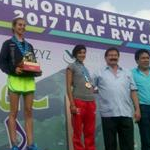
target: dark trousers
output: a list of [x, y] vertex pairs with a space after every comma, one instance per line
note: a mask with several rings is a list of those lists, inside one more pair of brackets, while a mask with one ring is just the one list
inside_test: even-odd
[[103, 137], [104, 135], [105, 150], [117, 150], [117, 134], [118, 136], [119, 143], [120, 147], [120, 150], [134, 150], [134, 137], [133, 122], [132, 118], [128, 117], [102, 117]]
[[139, 125], [139, 129], [141, 138], [141, 150], [150, 150], [150, 105], [140, 105], [141, 113], [141, 119], [138, 124]]

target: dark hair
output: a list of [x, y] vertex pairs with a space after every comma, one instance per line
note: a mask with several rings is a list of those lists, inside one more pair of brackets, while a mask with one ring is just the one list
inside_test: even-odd
[[13, 27], [15, 27], [19, 19], [20, 20], [26, 20], [23, 18], [19, 17], [12, 20], [12, 31], [14, 34], [14, 31]]
[[136, 51], [135, 54], [135, 61], [139, 60], [140, 56], [144, 53], [147, 53], [150, 57], [150, 54], [148, 50], [144, 49], [140, 49]]
[[79, 51], [83, 49], [86, 51], [86, 47], [83, 45], [76, 45], [73, 50], [72, 52], [72, 56], [75, 58], [76, 58]]
[[107, 49], [104, 56], [107, 57], [109, 52], [112, 51], [116, 51], [119, 57], [120, 55], [120, 54], [119, 50], [115, 47], [111, 47]]

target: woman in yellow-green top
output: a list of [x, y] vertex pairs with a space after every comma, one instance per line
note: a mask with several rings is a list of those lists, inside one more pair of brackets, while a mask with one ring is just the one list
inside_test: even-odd
[[2, 46], [0, 56], [0, 67], [2, 71], [8, 75], [7, 82], [9, 96], [10, 100], [10, 104], [9, 123], [9, 132], [12, 145], [12, 146], [11, 150], [19, 150], [19, 148], [17, 145], [16, 121], [18, 111], [19, 99], [21, 94], [23, 95], [24, 101], [25, 128], [27, 139], [27, 150], [37, 150], [37, 148], [33, 142], [33, 126], [32, 109], [34, 94], [35, 88], [35, 84], [34, 77], [39, 75], [35, 73], [25, 72], [22, 69], [22, 61], [26, 54], [30, 53], [32, 56], [33, 61], [36, 61], [35, 56], [33, 49], [33, 46], [24, 39], [25, 28], [26, 24], [25, 20], [22, 18], [15, 18], [12, 23], [12, 27], [13, 35], [11, 39], [5, 41]]

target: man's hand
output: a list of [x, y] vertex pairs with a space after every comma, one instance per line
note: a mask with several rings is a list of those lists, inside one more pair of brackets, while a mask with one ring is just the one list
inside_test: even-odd
[[134, 116], [135, 120], [135, 122], [136, 122], [140, 121], [141, 117], [140, 109], [136, 109], [138, 110], [135, 110]]

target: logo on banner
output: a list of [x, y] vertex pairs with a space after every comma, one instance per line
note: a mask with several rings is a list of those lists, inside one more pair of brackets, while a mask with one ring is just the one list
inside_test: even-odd
[[[19, 144], [18, 145], [18, 146], [20, 150], [24, 150], [27, 145], [26, 135], [24, 130], [18, 120], [16, 120], [16, 129], [17, 133], [19, 136], [21, 140]], [[11, 143], [9, 132], [8, 125], [9, 127], [8, 118], [9, 117], [7, 117], [4, 122], [7, 132], [10, 146], [12, 146]]]
[[68, 63], [73, 63], [75, 60], [72, 55], [70, 51], [69, 50], [65, 50], [64, 54], [63, 55], [63, 59], [66, 63], [70, 64]]

